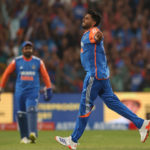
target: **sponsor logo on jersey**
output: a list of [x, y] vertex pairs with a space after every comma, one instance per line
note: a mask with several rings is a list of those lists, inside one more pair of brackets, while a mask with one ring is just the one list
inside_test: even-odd
[[28, 81], [33, 81], [33, 79], [34, 81], [33, 76], [21, 76], [21, 80]]
[[35, 74], [35, 72], [33, 71], [23, 71], [22, 70], [21, 75], [34, 76]]
[[33, 81], [34, 80], [33, 76], [35, 76], [35, 72], [33, 71], [22, 71], [21, 74], [21, 80], [28, 81]]

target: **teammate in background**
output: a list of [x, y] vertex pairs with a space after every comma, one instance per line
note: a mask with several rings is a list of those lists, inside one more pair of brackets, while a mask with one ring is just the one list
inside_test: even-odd
[[94, 101], [98, 95], [99, 96], [100, 96], [108, 107], [119, 114], [132, 121], [136, 126], [139, 130], [141, 137], [141, 142], [145, 142], [146, 138], [147, 138], [150, 127], [150, 120], [144, 120], [140, 118], [137, 116], [132, 112], [122, 103], [120, 101], [116, 95], [113, 92], [112, 88], [110, 84], [109, 75], [109, 69], [107, 63], [104, 47], [103, 40], [104, 40], [103, 35], [103, 33], [99, 30], [98, 26], [101, 21], [101, 17], [97, 13], [92, 10], [89, 10], [82, 20], [82, 26], [85, 31], [82, 37], [81, 42], [81, 61], [82, 65], [86, 72], [86, 75], [84, 81], [79, 111], [79, 116], [77, 117], [76, 124], [75, 128], [71, 136], [67, 137], [63, 137], [57, 136], [55, 137], [57, 142], [74, 150], [77, 148], [77, 144], [79, 139], [82, 135], [84, 131], [86, 126], [93, 107], [94, 105]]
[[15, 71], [17, 76], [15, 91], [15, 103], [17, 106], [17, 119], [20, 131], [21, 141], [21, 143], [26, 143], [24, 144], [31, 143], [35, 143], [35, 141], [37, 137], [37, 110], [38, 98], [40, 86], [40, 82], [39, 77], [41, 72], [41, 74], [43, 79], [46, 86], [45, 92], [44, 95], [45, 100], [50, 100], [50, 99], [52, 95], [51, 82], [44, 64], [42, 60], [32, 55], [33, 51], [33, 44], [29, 41], [25, 41], [22, 45], [22, 51], [23, 55], [15, 58], [9, 65], [6, 69], [2, 76], [1, 82], [0, 85], [0, 94], [5, 86], [6, 82], [8, 79], [10, 74]]

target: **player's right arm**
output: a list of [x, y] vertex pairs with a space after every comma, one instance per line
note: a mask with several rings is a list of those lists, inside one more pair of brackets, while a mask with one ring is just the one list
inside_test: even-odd
[[103, 37], [103, 33], [101, 31], [97, 31], [94, 37], [94, 38], [96, 42], [100, 42], [101, 41]]
[[90, 30], [89, 39], [91, 43], [96, 43], [100, 42], [103, 38], [103, 33], [96, 27], [95, 27]]
[[16, 68], [15, 65], [15, 60], [13, 60], [8, 66], [4, 72], [1, 79], [0, 86], [0, 101], [1, 99], [1, 95], [2, 91], [5, 86], [8, 79], [10, 75], [15, 69]]
[[1, 79], [0, 85], [0, 89], [3, 89], [4, 88], [9, 77], [11, 73], [13, 73], [16, 67], [15, 64], [16, 64], [14, 59], [8, 66], [4, 72]]

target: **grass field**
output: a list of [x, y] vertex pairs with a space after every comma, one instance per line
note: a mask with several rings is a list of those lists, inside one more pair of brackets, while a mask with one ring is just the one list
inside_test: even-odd
[[[80, 144], [77, 149], [80, 150], [150, 150], [150, 136], [147, 140], [146, 143], [140, 143], [140, 137], [138, 132], [136, 131], [85, 131], [84, 135], [82, 137], [79, 142]], [[39, 133], [39, 137], [36, 144], [20, 144], [19, 135], [20, 134], [16, 131], [0, 131], [0, 150], [66, 150], [70, 150], [66, 147], [62, 146], [54, 140], [55, 135], [66, 136], [70, 135], [71, 131], [40, 131]]]

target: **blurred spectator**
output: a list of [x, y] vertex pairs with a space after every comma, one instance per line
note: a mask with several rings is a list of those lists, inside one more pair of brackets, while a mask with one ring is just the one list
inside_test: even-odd
[[[104, 35], [105, 50], [107, 55], [108, 63], [110, 67], [112, 85], [115, 91], [147, 91], [149, 88], [149, 67], [150, 61], [149, 57], [150, 53], [150, 12], [149, 8], [150, 4], [150, 0], [74, 0], [13, 0], [15, 1], [7, 0], [1, 0], [0, 3], [1, 8], [0, 19], [0, 75], [1, 75], [6, 65], [15, 57], [21, 54], [20, 47], [23, 40], [30, 40], [34, 42], [35, 54], [44, 60], [48, 70], [48, 72], [55, 86], [54, 88], [56, 92], [80, 92], [82, 86], [84, 73], [80, 61], [80, 40], [82, 32], [81, 25], [81, 19], [89, 7], [96, 10], [102, 14], [103, 21], [100, 27]], [[12, 90], [13, 88], [14, 79], [12, 75], [12, 79], [8, 83], [6, 90]]]
[[82, 2], [84, 1], [80, 0], [77, 0], [72, 2], [73, 8], [73, 14], [75, 18], [76, 19], [80, 19], [80, 21], [83, 17], [86, 11], [87, 5]]
[[145, 81], [144, 79], [141, 85], [140, 84], [140, 89], [141, 91], [150, 92], [150, 63], [146, 68], [145, 77]]
[[24, 4], [20, 3], [17, 3], [17, 0], [12, 4], [16, 5], [16, 7], [14, 8], [12, 7], [9, 14], [8, 10], [7, 12], [6, 0], [2, 0], [1, 8], [4, 21], [5, 25], [9, 27], [8, 28], [10, 32], [10, 39], [14, 40], [16, 39], [16, 35], [20, 27], [21, 19], [23, 19], [23, 18], [26, 14], [28, 10], [28, 1], [30, 0], [26, 0]]

